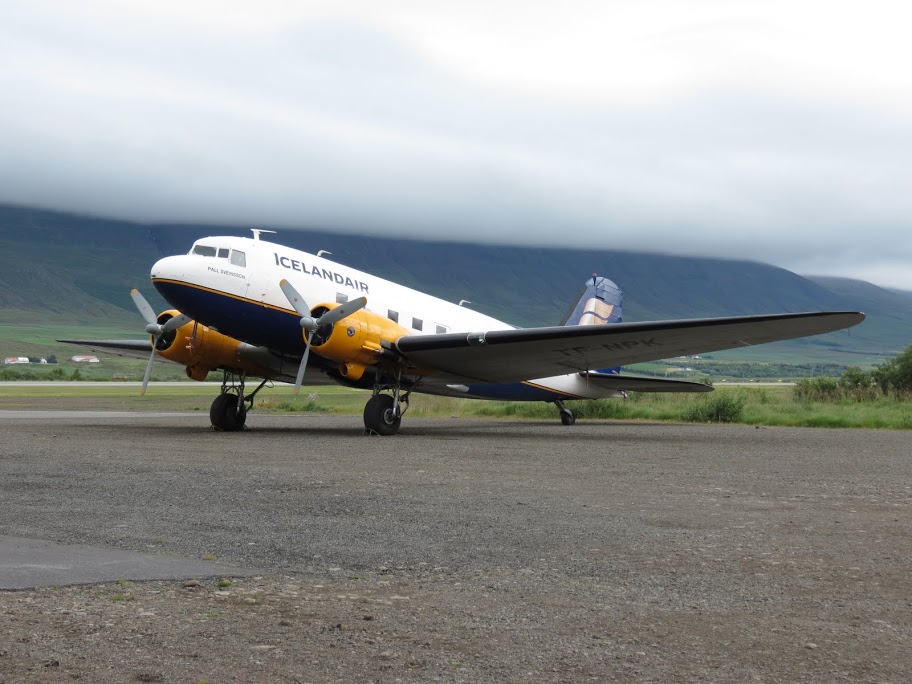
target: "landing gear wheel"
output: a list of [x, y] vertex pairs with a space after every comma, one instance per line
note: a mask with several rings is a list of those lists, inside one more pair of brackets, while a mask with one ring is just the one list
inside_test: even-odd
[[371, 397], [365, 407], [363, 417], [366, 430], [384, 436], [393, 435], [398, 431], [401, 421], [401, 414], [396, 410], [394, 399], [390, 394], [378, 394]]
[[220, 431], [232, 432], [243, 429], [246, 419], [246, 409], [242, 406], [238, 411], [238, 395], [230, 392], [226, 392], [219, 395], [213, 402], [210, 409], [210, 419], [213, 427]]
[[553, 402], [558, 409], [560, 418], [562, 424], [567, 426], [575, 424], [576, 418], [573, 412], [568, 408], [566, 406], [562, 400], [555, 400]]
[[575, 424], [576, 420], [575, 414], [570, 410], [568, 409], [560, 412], [560, 419], [562, 424], [567, 426]]

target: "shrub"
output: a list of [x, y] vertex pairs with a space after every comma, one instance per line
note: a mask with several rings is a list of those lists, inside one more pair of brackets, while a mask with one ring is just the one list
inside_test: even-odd
[[803, 378], [798, 381], [793, 389], [793, 396], [796, 401], [803, 402], [828, 402], [837, 401], [842, 398], [843, 394], [838, 381], [832, 378], [820, 377], [818, 378]]
[[856, 367], [848, 367], [841, 378], [834, 380], [830, 378], [805, 378], [798, 381], [793, 390], [793, 398], [799, 402], [822, 402], [826, 403], [849, 402], [861, 402], [876, 401], [882, 394], [871, 375]]
[[747, 399], [746, 395], [723, 392], [714, 396], [696, 401], [685, 409], [682, 416], [684, 420], [692, 422], [710, 422], [727, 423], [740, 421]]
[[906, 350], [876, 368], [871, 372], [874, 380], [884, 393], [912, 394], [912, 346], [909, 346]]

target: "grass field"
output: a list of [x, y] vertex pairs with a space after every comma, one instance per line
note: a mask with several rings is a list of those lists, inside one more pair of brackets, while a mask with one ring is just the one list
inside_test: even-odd
[[[631, 393], [629, 399], [568, 402], [580, 421], [598, 419], [686, 422], [728, 422], [753, 425], [887, 429], [912, 429], [912, 402], [884, 398], [866, 402], [823, 403], [795, 401], [791, 387], [721, 387], [709, 395]], [[71, 386], [12, 386], [0, 384], [0, 409], [47, 409], [193, 411], [207, 412], [219, 389], [217, 384], [189, 383], [185, 386], [152, 386], [143, 398], [135, 386], [75, 384]], [[256, 412], [306, 413], [325, 412], [348, 415], [360, 415], [368, 398], [367, 392], [332, 386], [306, 388], [296, 397], [288, 385], [277, 385], [259, 393], [254, 408]], [[421, 395], [414, 395], [408, 416], [441, 417], [459, 416], [546, 420], [558, 420], [554, 405], [537, 402], [488, 402]]]

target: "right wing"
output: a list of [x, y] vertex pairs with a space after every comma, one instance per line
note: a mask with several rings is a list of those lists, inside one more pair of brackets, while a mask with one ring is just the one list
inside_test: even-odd
[[479, 381], [489, 383], [513, 382], [644, 362], [747, 346], [831, 332], [856, 325], [865, 319], [864, 313], [855, 312], [812, 312], [805, 313], [627, 323], [604, 325], [547, 327], [433, 335], [403, 336], [392, 345], [419, 374], [456, 381]]

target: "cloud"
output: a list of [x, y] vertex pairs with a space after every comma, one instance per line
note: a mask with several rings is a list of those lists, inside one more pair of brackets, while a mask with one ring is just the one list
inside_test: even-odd
[[[759, 259], [804, 272], [853, 276], [912, 289], [912, 277], [901, 266], [912, 258], [912, 242], [904, 237], [912, 210], [906, 161], [912, 149], [912, 128], [907, 117], [892, 48], [881, 47], [885, 62], [860, 57], [841, 87], [824, 77], [802, 91], [801, 84], [824, 72], [833, 36], [808, 41], [826, 53], [799, 60], [800, 36], [791, 35], [774, 61], [776, 27], [760, 4], [743, 13], [704, 2], [685, 16], [670, 3], [652, 24], [641, 11], [616, 4], [573, 5], [566, 17], [507, 3], [508, 14], [488, 21], [480, 4], [455, 13], [405, 12], [400, 4], [382, 15], [369, 5], [346, 15], [325, 4], [305, 12], [297, 4], [237, 5], [140, 3], [129, 10], [102, 2], [75, 8], [37, 3], [18, 5], [0, 31], [0, 83], [7, 105], [0, 112], [0, 200], [134, 219], [309, 227], [452, 240], [617, 248]], [[863, 64], [886, 66], [852, 96]], [[500, 26], [512, 16], [523, 21], [499, 46]], [[575, 42], [555, 32], [557, 24], [580, 38]], [[728, 45], [732, 63], [714, 64]], [[776, 73], [793, 59], [796, 73]], [[850, 62], [841, 51], [835, 62], [841, 67]]]

